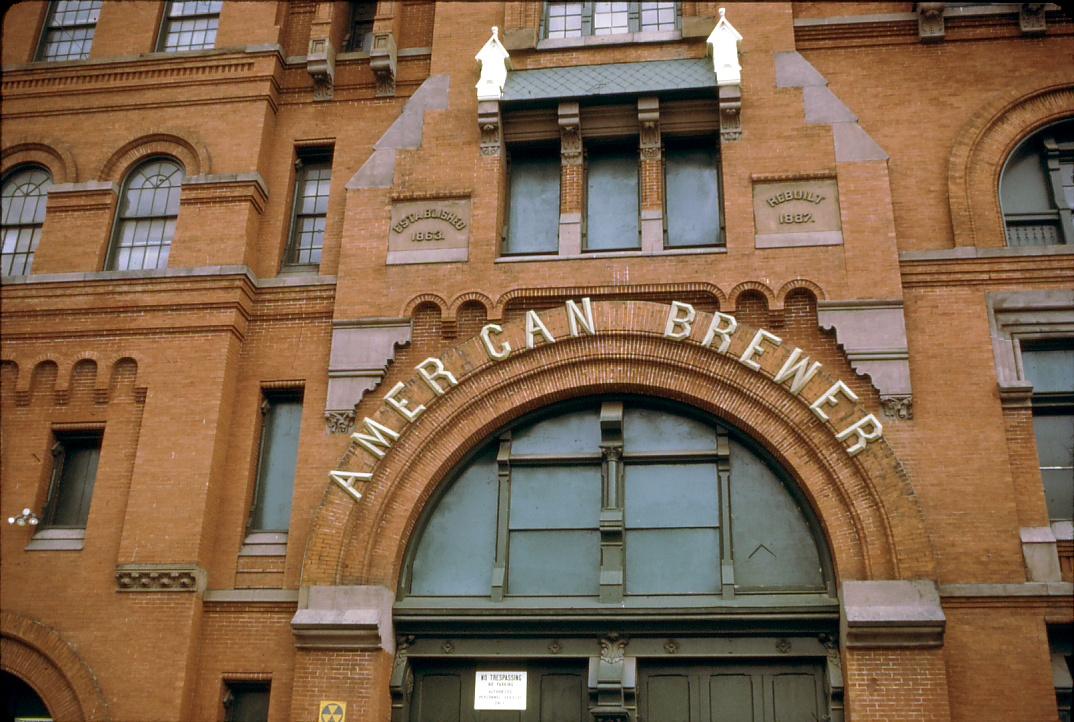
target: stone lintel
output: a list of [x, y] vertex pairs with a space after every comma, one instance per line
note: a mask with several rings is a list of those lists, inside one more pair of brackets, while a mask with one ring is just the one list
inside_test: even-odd
[[383, 586], [368, 585], [364, 586], [318, 586], [302, 588], [299, 595], [299, 608], [291, 622], [296, 647], [304, 649], [383, 650], [394, 655], [394, 638], [391, 612], [395, 594]]
[[835, 330], [838, 342], [845, 348], [849, 362], [858, 373], [868, 374], [883, 399], [890, 397], [906, 398], [912, 396], [908, 348], [903, 305], [902, 301], [877, 300], [873, 301], [822, 301], [818, 303], [818, 321], [822, 328]]
[[881, 580], [877, 581], [846, 581], [841, 586], [841, 636], [848, 648], [890, 648], [907, 647], [922, 648], [942, 646], [946, 619], [941, 606], [937, 585], [932, 580]]

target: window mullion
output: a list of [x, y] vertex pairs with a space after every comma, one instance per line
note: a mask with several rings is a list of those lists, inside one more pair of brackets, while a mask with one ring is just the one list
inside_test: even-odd
[[591, 0], [583, 3], [582, 18], [582, 36], [589, 36], [593, 34], [593, 22], [594, 4]]
[[721, 565], [720, 574], [723, 598], [732, 599], [735, 595], [734, 565], [732, 541], [732, 519], [730, 483], [729, 443], [726, 431], [720, 430], [717, 437], [717, 450], [719, 457], [717, 463], [717, 473], [719, 486], [720, 530], [720, 551]]
[[497, 459], [498, 493], [498, 506], [495, 555], [490, 594], [492, 601], [503, 601], [504, 594], [508, 549], [510, 498], [510, 484], [511, 470], [510, 466], [511, 436], [509, 432], [501, 436]]
[[623, 489], [623, 404], [619, 402], [604, 402], [600, 412], [602, 464], [602, 498], [599, 529], [600, 537], [600, 601], [606, 603], [619, 602], [623, 600], [625, 560], [624, 530], [625, 524]]
[[637, 0], [631, 0], [628, 5], [628, 28], [630, 33], [635, 33], [640, 31], [640, 2]]

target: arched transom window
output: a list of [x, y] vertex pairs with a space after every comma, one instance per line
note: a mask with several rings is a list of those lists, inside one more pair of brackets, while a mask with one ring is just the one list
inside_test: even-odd
[[48, 189], [52, 182], [48, 171], [36, 166], [18, 168], [2, 181], [2, 254], [0, 258], [0, 275], [9, 276], [26, 275], [31, 272], [34, 255], [39, 242], [45, 215]]
[[124, 186], [109, 267], [115, 270], [133, 270], [165, 268], [174, 236], [179, 208], [179, 199], [184, 173], [180, 165], [169, 158], [156, 158], [142, 164], [131, 173]]
[[1074, 220], [1071, 215], [1074, 204], [1074, 119], [1068, 119], [1045, 127], [1024, 140], [1008, 158], [1001, 177], [1000, 194], [1009, 246], [1044, 245], [1074, 243]]
[[782, 473], [730, 431], [685, 409], [654, 405], [638, 400], [596, 400], [534, 416], [488, 442], [459, 470], [431, 511], [411, 548], [409, 566], [402, 582], [400, 606], [524, 603], [555, 604], [550, 598], [574, 598], [573, 604], [625, 603], [629, 605], [719, 604], [723, 600], [794, 595], [830, 596], [826, 558], [807, 509], [799, 503]]

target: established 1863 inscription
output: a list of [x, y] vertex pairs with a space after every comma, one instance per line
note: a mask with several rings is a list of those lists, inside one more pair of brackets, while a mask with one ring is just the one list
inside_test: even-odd
[[756, 231], [756, 244], [757, 248], [795, 246], [836, 245], [842, 243], [840, 215], [837, 184], [834, 178], [765, 182], [754, 182], [753, 197]]
[[393, 202], [388, 247], [388, 264], [429, 263], [467, 260], [471, 213], [470, 199], [436, 199]]

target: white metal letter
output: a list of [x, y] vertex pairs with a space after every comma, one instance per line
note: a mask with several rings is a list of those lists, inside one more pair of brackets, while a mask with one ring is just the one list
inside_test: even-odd
[[775, 375], [773, 380], [777, 383], [782, 383], [793, 374], [794, 378], [790, 386], [790, 392], [794, 395], [798, 395], [805, 386], [823, 365], [818, 362], [814, 362], [810, 365], [811, 357], [803, 356], [801, 348], [795, 348], [779, 372]]
[[757, 372], [761, 371], [761, 367], [759, 362], [752, 359], [755, 354], [758, 357], [762, 356], [766, 350], [761, 347], [762, 342], [767, 341], [777, 347], [782, 344], [782, 339], [770, 333], [763, 329], [759, 329], [739, 359], [741, 363]]
[[554, 343], [557, 341], [534, 310], [529, 310], [526, 315], [526, 344], [528, 349], [533, 349], [536, 344], [534, 335], [538, 333], [545, 338], [548, 343]]
[[420, 404], [412, 409], [409, 406], [409, 401], [402, 398], [395, 398], [401, 392], [405, 386], [404, 382], [399, 382], [383, 397], [392, 409], [396, 411], [407, 421], [413, 421], [427, 408]]
[[390, 448], [391, 443], [384, 435], [396, 441], [401, 435], [392, 429], [381, 424], [367, 416], [362, 422], [372, 435], [356, 432], [352, 435], [352, 439], [360, 444], [378, 458], [384, 458], [384, 451], [378, 447]]
[[592, 335], [596, 335], [596, 329], [591, 305], [591, 301], [589, 297], [583, 297], [581, 301], [582, 305], [581, 310], [573, 300], [568, 300], [566, 303], [567, 314], [571, 335], [575, 337], [580, 336], [579, 323], [586, 332]]
[[357, 480], [368, 481], [372, 479], [372, 472], [351, 472], [339, 470], [333, 470], [329, 472], [330, 480], [337, 484], [357, 502], [361, 500], [363, 494], [353, 485]]
[[[458, 382], [456, 378], [451, 372], [446, 370], [441, 360], [435, 357], [429, 357], [415, 367], [418, 372], [427, 385], [438, 395], [444, 395], [445, 391], [436, 380], [437, 378], [445, 379], [452, 386], [457, 385]], [[435, 367], [435, 371], [431, 372], [426, 368], [429, 366]]]
[[701, 345], [706, 347], [710, 346], [717, 335], [721, 336], [721, 342], [716, 351], [722, 354], [726, 353], [731, 343], [731, 337], [735, 332], [737, 328], [737, 321], [733, 316], [719, 312], [714, 312], [712, 320]]
[[502, 360], [508, 356], [512, 350], [511, 345], [507, 342], [503, 342], [499, 350], [495, 349], [490, 338], [491, 333], [499, 334], [503, 332], [503, 328], [496, 324], [487, 324], [481, 330], [480, 335], [486, 352], [491, 359], [496, 360]]
[[[679, 341], [688, 338], [692, 331], [692, 323], [696, 316], [696, 311], [692, 305], [676, 301], [672, 301], [670, 310], [664, 331], [664, 336], [672, 340]], [[680, 316], [680, 310], [686, 315]]]
[[[842, 441], [852, 434], [857, 434], [857, 439], [853, 445], [847, 448], [848, 453], [853, 456], [865, 449], [868, 442], [880, 439], [883, 432], [883, 426], [873, 414], [869, 414], [836, 435], [837, 440]], [[866, 425], [870, 426], [869, 430], [863, 429]]]
[[834, 406], [838, 404], [838, 394], [842, 394], [846, 398], [851, 401], [858, 401], [857, 395], [848, 387], [841, 380], [837, 380], [834, 384], [817, 399], [810, 407], [814, 414], [823, 421], [828, 421], [829, 417], [822, 407], [826, 406]]

